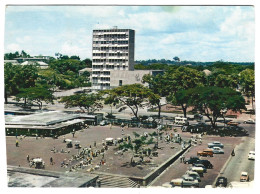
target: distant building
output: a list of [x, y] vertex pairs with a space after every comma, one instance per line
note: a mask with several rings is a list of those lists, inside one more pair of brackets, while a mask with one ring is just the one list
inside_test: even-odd
[[92, 55], [92, 89], [97, 90], [110, 89], [110, 84], [111, 84], [110, 80], [112, 79], [111, 72], [115, 70], [124, 72], [125, 71], [134, 71], [134, 58], [135, 36], [135, 31], [130, 29], [117, 29], [117, 26], [111, 29], [107, 29], [93, 30]]
[[16, 58], [13, 60], [4, 60], [4, 63], [12, 63], [14, 65], [38, 65], [41, 69], [45, 69], [48, 68], [49, 65], [45, 62], [51, 58], [48, 56], [34, 56], [36, 57], [25, 58], [19, 57], [21, 58]]

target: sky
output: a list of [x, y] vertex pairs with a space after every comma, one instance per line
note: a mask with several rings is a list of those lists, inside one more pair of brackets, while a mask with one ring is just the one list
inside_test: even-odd
[[5, 13], [5, 24], [4, 53], [24, 50], [31, 55], [46, 55], [53, 56], [58, 52], [64, 55], [76, 55], [83, 59], [92, 57], [92, 33], [93, 29], [109, 29], [116, 25], [119, 28], [135, 30], [135, 60], [158, 59], [173, 59], [176, 55], [182, 60], [203, 61], [217, 61], [219, 60], [237, 62], [255, 62], [254, 52], [255, 42], [255, 11], [253, 6], [45, 6], [12, 6], [6, 6]]

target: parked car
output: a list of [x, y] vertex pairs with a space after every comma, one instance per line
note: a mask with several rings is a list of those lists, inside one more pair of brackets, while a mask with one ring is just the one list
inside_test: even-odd
[[202, 167], [204, 171], [202, 172], [206, 173], [207, 172], [207, 168], [202, 164], [200, 164], [196, 163], [192, 165], [195, 167]]
[[103, 120], [100, 122], [100, 126], [104, 126], [108, 124], [109, 123], [105, 120]]
[[238, 126], [240, 123], [232, 121], [231, 121], [227, 123], [227, 125]]
[[192, 177], [196, 180], [198, 180], [198, 182], [201, 182], [201, 180], [200, 176], [197, 172], [193, 171], [188, 171], [190, 170], [186, 171], [186, 173], [182, 176], [187, 176]]
[[227, 187], [227, 178], [225, 177], [218, 177], [215, 185], [217, 187]]
[[219, 147], [213, 147], [212, 150], [214, 154], [224, 154], [224, 150]]
[[244, 123], [249, 124], [255, 124], [255, 120], [251, 119], [247, 119], [249, 120], [244, 121]]
[[201, 160], [197, 157], [191, 157], [183, 163], [187, 164], [185, 163], [191, 164], [196, 163]]
[[249, 176], [247, 172], [242, 172], [240, 178], [240, 182], [248, 182], [249, 180]]
[[207, 156], [213, 157], [213, 153], [212, 149], [206, 149], [202, 151], [198, 151], [197, 154], [197, 156], [202, 156], [209, 157]]
[[197, 180], [191, 181], [187, 181], [181, 178], [179, 178], [171, 180], [171, 184], [175, 187], [175, 186], [179, 187], [177, 186], [182, 187], [199, 187], [199, 182]]
[[211, 143], [208, 143], [208, 147], [210, 148], [217, 147], [224, 148], [224, 145], [221, 143], [217, 141], [215, 141]]
[[201, 160], [196, 163], [201, 164], [202, 164], [208, 169], [212, 169], [213, 168], [213, 164], [208, 160]]
[[251, 160], [255, 160], [255, 151], [250, 151], [248, 155], [248, 159]]
[[193, 167], [195, 166], [191, 167], [188, 169], [191, 171], [197, 172], [201, 177], [203, 177], [204, 169], [205, 168], [199, 167]]

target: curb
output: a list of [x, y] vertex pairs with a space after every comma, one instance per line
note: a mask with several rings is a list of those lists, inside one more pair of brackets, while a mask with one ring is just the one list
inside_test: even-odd
[[[233, 156], [231, 154], [228, 159], [225, 163], [223, 167], [221, 169], [218, 175], [214, 181], [212, 185], [212, 187], [216, 188], [215, 187], [215, 185], [217, 181], [218, 177], [220, 177], [221, 174], [223, 174], [228, 164]], [[234, 149], [235, 150], [237, 146], [237, 144]]]

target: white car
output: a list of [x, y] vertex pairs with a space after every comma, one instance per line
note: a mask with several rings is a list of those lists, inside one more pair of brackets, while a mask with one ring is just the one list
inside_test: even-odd
[[244, 121], [244, 123], [251, 124], [255, 124], [255, 120], [251, 119], [247, 119], [249, 120]]
[[213, 147], [212, 150], [214, 154], [224, 154], [224, 150], [219, 147]]
[[224, 148], [224, 145], [221, 143], [217, 141], [215, 141], [211, 143], [208, 143], [208, 148], [218, 147], [223, 148]]
[[248, 159], [251, 160], [255, 160], [255, 151], [250, 151], [248, 155]]

